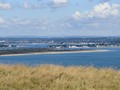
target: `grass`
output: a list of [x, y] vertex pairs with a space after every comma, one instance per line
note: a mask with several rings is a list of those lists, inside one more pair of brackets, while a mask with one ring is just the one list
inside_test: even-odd
[[22, 65], [0, 65], [0, 90], [120, 90], [120, 71], [118, 70], [114, 70], [111, 68], [102, 68], [86, 67], [67, 67], [51, 65], [43, 65], [34, 67], [30, 67]]

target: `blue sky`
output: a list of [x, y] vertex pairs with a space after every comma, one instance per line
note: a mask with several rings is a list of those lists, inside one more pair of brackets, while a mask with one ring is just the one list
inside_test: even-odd
[[0, 37], [19, 36], [39, 36], [37, 37], [45, 36], [54, 37], [73, 36], [120, 36], [120, 0], [0, 0]]

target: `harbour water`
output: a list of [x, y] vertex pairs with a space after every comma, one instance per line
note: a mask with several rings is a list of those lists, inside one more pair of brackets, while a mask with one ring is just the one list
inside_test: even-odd
[[36, 65], [47, 64], [51, 64], [67, 66], [87, 66], [104, 67], [111, 67], [115, 68], [120, 69], [120, 48], [103, 48], [106, 50], [111, 50], [108, 52], [88, 52], [72, 53], [56, 54], [43, 54], [31, 55], [15, 56], [0, 56], [0, 64], [19, 64], [32, 65], [32, 66]]

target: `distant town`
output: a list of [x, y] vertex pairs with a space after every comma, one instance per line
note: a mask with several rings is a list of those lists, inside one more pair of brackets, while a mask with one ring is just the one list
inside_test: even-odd
[[93, 38], [1, 38], [0, 41], [0, 50], [18, 49], [23, 48], [46, 48], [59, 49], [74, 48], [91, 48], [95, 47], [93, 48], [109, 47], [119, 47], [120, 45], [120, 38], [118, 37], [95, 37]]

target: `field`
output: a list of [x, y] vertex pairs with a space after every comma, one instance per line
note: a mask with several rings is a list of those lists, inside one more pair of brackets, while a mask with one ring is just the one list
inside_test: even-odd
[[0, 90], [120, 90], [120, 71], [118, 70], [114, 70], [111, 68], [103, 68], [85, 67], [81, 67], [83, 66], [77, 67], [67, 67], [51, 65], [42, 65], [34, 67], [31, 67], [23, 65], [0, 65]]

